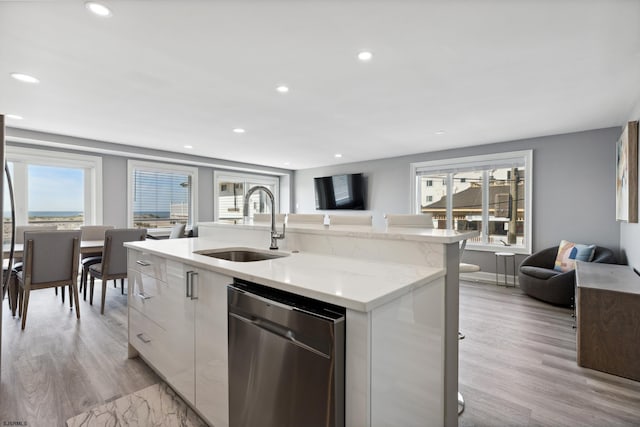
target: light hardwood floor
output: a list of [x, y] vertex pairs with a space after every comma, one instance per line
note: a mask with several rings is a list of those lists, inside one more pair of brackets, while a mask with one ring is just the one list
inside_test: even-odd
[[127, 318], [126, 295], [121, 295], [119, 286], [115, 289], [110, 281], [106, 300], [105, 315], [100, 316], [100, 292], [101, 286], [98, 281], [93, 306], [81, 300], [80, 309], [81, 319], [77, 322], [74, 311], [69, 309], [68, 299], [63, 306], [60, 297], [55, 296], [53, 289], [38, 290], [31, 293], [26, 329], [21, 331], [19, 318], [13, 318], [5, 300], [3, 314], [3, 358], [0, 391], [0, 427], [5, 422], [27, 422], [29, 427], [52, 426], [64, 426], [66, 420], [91, 408], [159, 382], [157, 375], [139, 359], [127, 359]]
[[[548, 305], [524, 296], [518, 289], [497, 287], [492, 285], [463, 283], [461, 287], [460, 328], [467, 337], [460, 342], [460, 389], [466, 400], [466, 410], [458, 420], [462, 426], [640, 426], [640, 383], [576, 366], [575, 358], [575, 336], [569, 310]], [[126, 296], [120, 296], [120, 290], [109, 286], [105, 316], [99, 316], [99, 306], [81, 302], [81, 321], [77, 324], [74, 312], [49, 290], [33, 291], [26, 330], [21, 333], [19, 320], [12, 318], [5, 305], [4, 316], [2, 380], [0, 388], [0, 422], [26, 421], [30, 427], [63, 426], [67, 419], [93, 407], [146, 387], [160, 380], [140, 359], [127, 360], [126, 340]]]
[[459, 342], [459, 385], [466, 402], [465, 412], [459, 418], [459, 426], [640, 426], [640, 383], [627, 379], [580, 367], [576, 363], [576, 343], [571, 309], [559, 308], [535, 300], [523, 294], [519, 289], [483, 284], [462, 283], [460, 295], [460, 328], [467, 338]]

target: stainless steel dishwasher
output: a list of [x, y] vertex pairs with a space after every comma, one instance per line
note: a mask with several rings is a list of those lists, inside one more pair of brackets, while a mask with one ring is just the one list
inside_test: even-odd
[[344, 370], [345, 338], [345, 309], [274, 289], [236, 279], [233, 284], [228, 286], [229, 392], [229, 427], [279, 427], [344, 426]]

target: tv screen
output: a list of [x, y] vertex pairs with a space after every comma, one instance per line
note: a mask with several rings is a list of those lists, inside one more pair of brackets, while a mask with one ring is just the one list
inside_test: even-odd
[[316, 205], [316, 209], [327, 210], [341, 209], [360, 210], [365, 210], [363, 176], [360, 174], [347, 174], [314, 178]]

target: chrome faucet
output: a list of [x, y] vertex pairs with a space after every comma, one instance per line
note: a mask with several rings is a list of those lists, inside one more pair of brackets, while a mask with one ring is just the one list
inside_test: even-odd
[[249, 215], [249, 199], [252, 194], [256, 191], [260, 190], [264, 191], [267, 195], [271, 203], [271, 243], [269, 249], [274, 250], [278, 250], [277, 241], [279, 239], [285, 239], [285, 226], [283, 223], [283, 229], [282, 233], [278, 233], [276, 229], [275, 220], [276, 215], [275, 210], [275, 202], [273, 194], [267, 187], [261, 186], [255, 186], [250, 188], [246, 194], [244, 199], [243, 216], [246, 223]]

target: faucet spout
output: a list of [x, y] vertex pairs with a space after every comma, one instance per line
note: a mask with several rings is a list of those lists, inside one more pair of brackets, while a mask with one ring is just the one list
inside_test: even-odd
[[246, 223], [249, 216], [249, 201], [250, 197], [254, 192], [258, 191], [262, 191], [266, 193], [268, 197], [271, 204], [271, 234], [270, 250], [278, 250], [277, 240], [284, 239], [285, 235], [285, 226], [283, 223], [283, 229], [282, 233], [278, 233], [276, 229], [275, 218], [275, 201], [273, 193], [265, 186], [254, 186], [248, 190], [246, 194], [244, 199], [243, 210], [243, 216]]

